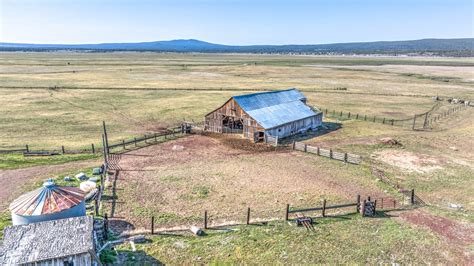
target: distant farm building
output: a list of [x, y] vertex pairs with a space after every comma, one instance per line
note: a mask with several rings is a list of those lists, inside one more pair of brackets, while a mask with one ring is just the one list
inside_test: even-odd
[[15, 225], [19, 225], [51, 220], [82, 216], [86, 215], [86, 209], [85, 205], [84, 194], [79, 188], [73, 187], [67, 187], [57, 186], [53, 181], [49, 180], [44, 183], [42, 187], [30, 192], [24, 194], [11, 203], [9, 208], [11, 212], [13, 224]]
[[5, 228], [3, 242], [0, 248], [0, 265], [87, 265], [99, 265], [100, 262], [95, 252], [94, 231], [93, 216], [83, 216], [71, 218], [33, 223], [25, 225], [16, 225]]
[[314, 130], [322, 124], [322, 112], [316, 110], [306, 105], [307, 99], [302, 93], [295, 89], [290, 89], [286, 90], [241, 95], [232, 97], [220, 107], [205, 116], [205, 130], [218, 133], [241, 133], [246, 138], [256, 142], [261, 141], [267, 142], [271, 139], [288, 137], [308, 130]]

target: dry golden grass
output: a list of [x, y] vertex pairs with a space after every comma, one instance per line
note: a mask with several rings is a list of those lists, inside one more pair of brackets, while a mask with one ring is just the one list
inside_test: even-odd
[[[463, 58], [422, 58], [297, 56], [189, 54], [128, 53], [0, 53], [0, 147], [20, 146], [26, 144], [47, 148], [63, 145], [73, 148], [89, 146], [91, 142], [99, 145], [101, 132], [100, 125], [103, 119], [110, 125], [111, 139], [115, 140], [154, 131], [162, 127], [173, 124], [183, 119], [202, 120], [203, 115], [217, 107], [230, 96], [263, 89], [270, 90], [294, 87], [304, 90], [311, 104], [319, 107], [390, 118], [403, 118], [428, 110], [433, 104], [429, 97], [387, 96], [383, 94], [412, 95], [451, 95], [469, 98], [473, 96], [473, 83], [470, 77], [474, 60]], [[200, 91], [177, 91], [160, 89], [195, 89]], [[60, 89], [47, 89], [55, 86]]]

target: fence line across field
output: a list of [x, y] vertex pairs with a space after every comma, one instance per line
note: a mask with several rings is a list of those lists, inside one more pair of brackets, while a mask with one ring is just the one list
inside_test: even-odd
[[353, 154], [334, 151], [331, 149], [325, 149], [318, 147], [311, 146], [301, 142], [293, 142], [293, 150], [296, 150], [314, 154], [336, 160], [343, 161], [347, 163], [356, 164], [360, 164], [361, 162], [361, 157], [362, 156]]

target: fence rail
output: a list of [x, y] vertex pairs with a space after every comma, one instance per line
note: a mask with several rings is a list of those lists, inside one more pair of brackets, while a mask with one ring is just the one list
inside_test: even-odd
[[360, 164], [361, 162], [361, 156], [353, 154], [334, 151], [331, 149], [325, 149], [318, 147], [310, 146], [304, 143], [298, 142], [294, 142], [293, 145], [293, 150], [296, 150], [314, 154], [336, 160], [343, 161], [347, 163], [356, 164]]

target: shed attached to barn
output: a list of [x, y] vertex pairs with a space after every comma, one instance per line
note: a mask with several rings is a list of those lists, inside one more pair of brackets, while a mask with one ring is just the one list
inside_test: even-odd
[[5, 228], [3, 243], [0, 247], [0, 265], [86, 265], [84, 266], [101, 264], [96, 255], [93, 232], [93, 216], [81, 216], [70, 218], [39, 222], [22, 225], [16, 225]]
[[276, 138], [284, 138], [310, 129], [315, 131], [322, 123], [322, 112], [308, 106], [306, 97], [299, 91], [295, 89], [257, 93], [235, 96], [232, 97], [220, 107], [205, 116], [205, 130], [218, 133], [241, 133], [244, 137], [252, 140], [256, 142], [262, 140], [267, 142]]

